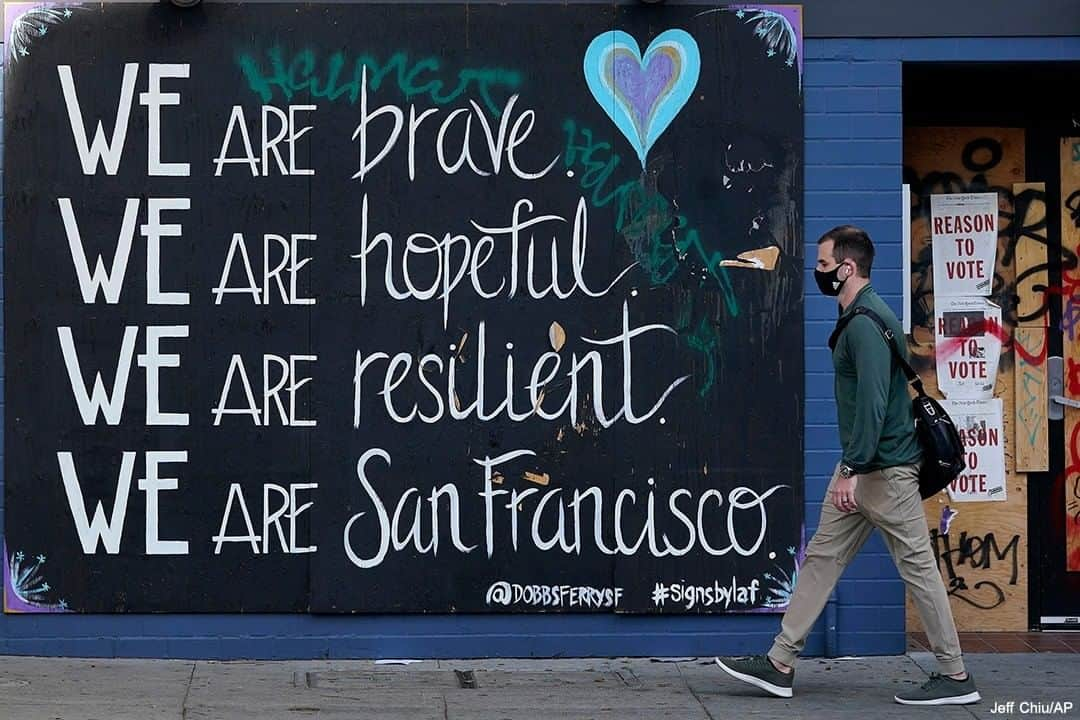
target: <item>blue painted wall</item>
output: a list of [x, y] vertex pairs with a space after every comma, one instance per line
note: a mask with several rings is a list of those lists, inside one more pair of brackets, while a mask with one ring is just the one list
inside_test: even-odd
[[[778, 628], [779, 615], [759, 615], [668, 618], [600, 615], [447, 616], [167, 615], [0, 615], [0, 654], [201, 658], [237, 658], [699, 655], [764, 652]], [[806, 513], [808, 534], [815, 530], [827, 482], [838, 455], [830, 360], [825, 345], [835, 314], [835, 302], [815, 294], [812, 273], [817, 237], [836, 224], [851, 222], [865, 226], [879, 249], [873, 283], [898, 313], [901, 305], [901, 212], [902, 142], [901, 83], [903, 61], [1039, 61], [1080, 59], [1080, 37], [1061, 38], [872, 40], [809, 40], [805, 45], [806, 159], [805, 233], [806, 244]], [[837, 588], [835, 645], [829, 649], [837, 655], [902, 653], [905, 648], [904, 588], [877, 533], [847, 571]], [[806, 647], [807, 656], [826, 652], [824, 613]], [[0, 338], [0, 390], [3, 382], [3, 346]], [[0, 477], [0, 533], [3, 525], [3, 495]], [[0, 253], [5, 238], [0, 224]]]

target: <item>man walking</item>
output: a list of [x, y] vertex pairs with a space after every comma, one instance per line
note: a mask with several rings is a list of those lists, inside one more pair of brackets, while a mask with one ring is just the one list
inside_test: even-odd
[[[818, 528], [809, 544], [780, 632], [767, 655], [750, 658], [716, 658], [716, 662], [729, 675], [780, 697], [791, 697], [796, 659], [842, 572], [875, 527], [879, 529], [919, 612], [941, 670], [919, 688], [893, 697], [899, 703], [913, 705], [970, 704], [981, 699], [972, 678], [965, 670], [948, 597], [932, 551], [917, 481], [921, 452], [916, 436], [906, 380], [894, 362], [885, 338], [872, 318], [860, 315], [850, 321], [833, 349], [838, 424], [843, 455], [829, 485]], [[869, 279], [875, 250], [865, 231], [849, 225], [832, 229], [819, 240], [815, 278], [822, 294], [838, 297], [841, 318], [854, 313], [857, 306], [871, 310], [886, 322], [897, 339], [905, 337], [896, 316], [872, 288]], [[907, 356], [906, 344], [900, 341], [900, 350]]]

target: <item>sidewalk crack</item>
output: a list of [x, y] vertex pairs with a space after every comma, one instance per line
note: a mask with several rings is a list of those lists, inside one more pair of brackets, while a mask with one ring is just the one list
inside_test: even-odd
[[186, 720], [187, 716], [187, 704], [193, 682], [193, 678], [197, 667], [197, 662], [193, 662], [187, 685], [182, 703], [182, 709], [181, 720]]
[[715, 719], [698, 694], [691, 686], [689, 682], [683, 673], [681, 663], [675, 663], [676, 668], [687, 689], [699, 704], [708, 719], [709, 720], [715, 720]]
[[969, 715], [977, 720], [980, 716], [976, 714], [970, 705], [963, 705], [962, 708], [969, 713]]
[[918, 668], [924, 672], [928, 677], [930, 673], [930, 670], [922, 666], [909, 652], [905, 654], [908, 659]]

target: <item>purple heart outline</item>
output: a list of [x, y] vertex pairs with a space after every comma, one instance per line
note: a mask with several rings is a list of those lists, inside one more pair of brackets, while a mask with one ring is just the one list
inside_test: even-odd
[[638, 58], [625, 49], [621, 49], [612, 54], [610, 74], [616, 94], [631, 110], [639, 136], [643, 141], [652, 115], [663, 98], [670, 92], [679, 73], [676, 57], [664, 52], [660, 52], [652, 56], [644, 70]]

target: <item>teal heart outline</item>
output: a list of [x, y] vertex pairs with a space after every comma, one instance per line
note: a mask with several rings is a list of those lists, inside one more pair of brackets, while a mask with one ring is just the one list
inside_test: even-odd
[[[583, 64], [586, 83], [594, 98], [630, 143], [644, 169], [649, 150], [660, 136], [670, 125], [692, 96], [700, 75], [700, 53], [696, 42], [690, 34], [680, 29], [669, 29], [656, 37], [642, 55], [637, 41], [629, 34], [619, 30], [606, 31], [593, 39], [586, 51]], [[631, 110], [615, 91], [606, 72], [611, 54], [622, 48], [634, 57], [642, 68], [646, 68], [654, 55], [667, 48], [673, 49], [680, 57], [679, 75], [668, 93], [659, 97], [655, 103], [643, 138], [639, 134]]]

